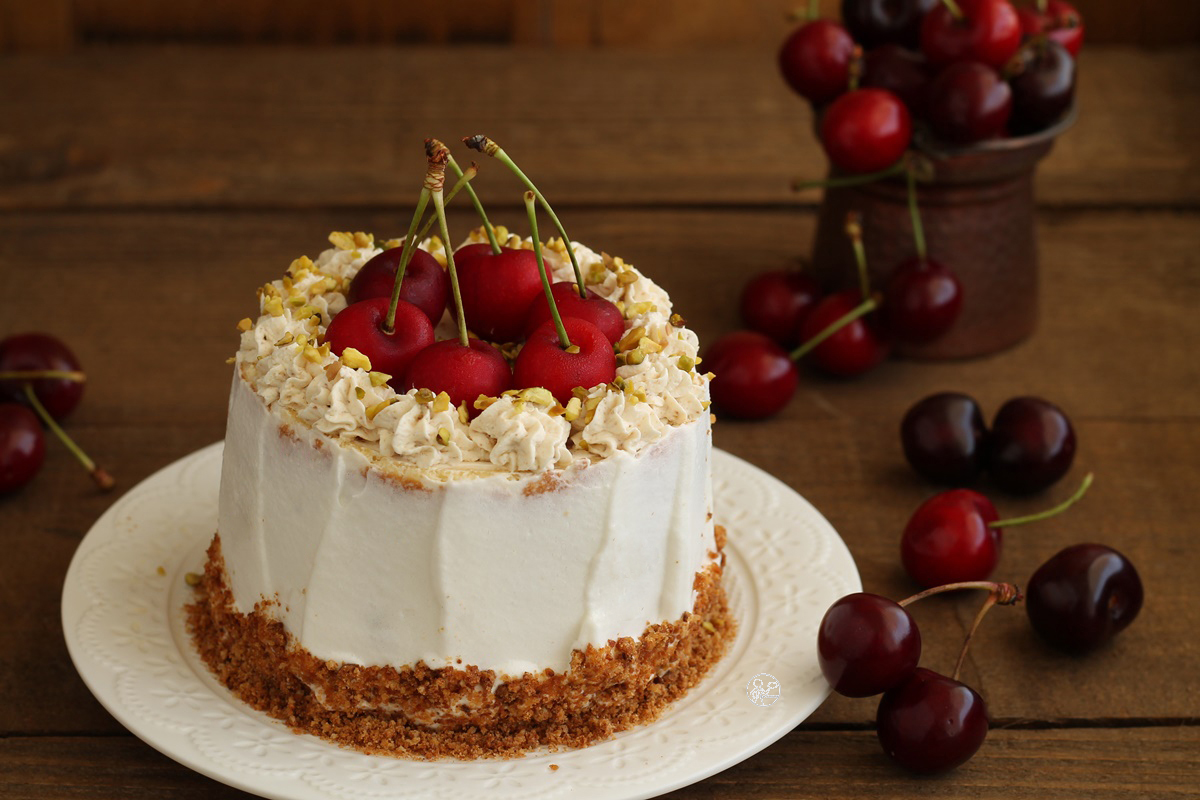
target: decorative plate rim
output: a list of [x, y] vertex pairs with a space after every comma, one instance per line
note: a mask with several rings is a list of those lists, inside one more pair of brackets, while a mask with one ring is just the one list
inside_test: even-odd
[[[382, 800], [433, 797], [454, 791], [488, 799], [572, 796], [597, 800], [642, 800], [703, 780], [765, 749], [809, 716], [830, 693], [815, 659], [816, 628], [825, 609], [835, 598], [862, 588], [849, 550], [828, 522], [798, 493], [757, 467], [718, 449], [713, 452], [714, 500], [719, 520], [728, 530], [726, 588], [740, 630], [729, 651], [706, 678], [656, 721], [583, 749], [533, 753], [519, 759], [417, 761], [359, 753], [292, 730], [240, 702], [209, 673], [189, 643], [182, 607], [188, 595], [184, 574], [202, 569], [205, 548], [214, 531], [222, 445], [219, 441], [166, 466], [130, 490], [99, 518], [80, 543], [67, 572], [62, 595], [62, 622], [69, 654], [86, 685], [112, 715], [146, 743], [187, 767], [233, 787], [277, 800]], [[763, 675], [779, 684], [778, 694], [750, 696], [752, 682]]]

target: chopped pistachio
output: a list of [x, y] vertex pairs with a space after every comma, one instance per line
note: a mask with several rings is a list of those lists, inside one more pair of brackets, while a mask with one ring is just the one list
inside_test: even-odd
[[225, 360], [226, 365], [227, 364], [234, 364], [236, 361], [236, 357], [231, 356]]
[[677, 364], [680, 369], [686, 371], [691, 371], [695, 366], [695, 359], [686, 355], [680, 355], [677, 361]]
[[285, 335], [275, 342], [274, 347], [281, 347], [294, 342], [295, 340], [295, 336], [293, 332], [289, 331]]
[[[364, 370], [370, 372], [372, 368], [369, 357], [353, 347], [347, 346], [343, 351], [340, 358], [342, 363], [351, 368]], [[322, 346], [328, 346], [328, 342], [327, 344]]]
[[241, 332], [248, 332], [253, 328], [254, 324], [250, 318], [246, 317], [239, 321], [236, 328]]
[[200, 574], [188, 571], [184, 576], [185, 583], [189, 586], [194, 587], [199, 586], [203, 578]]
[[428, 388], [420, 388], [415, 395], [415, 399], [419, 404], [427, 405], [433, 402], [435, 398], [435, 394]]
[[625, 358], [626, 364], [636, 366], [644, 362], [646, 352], [639, 348], [635, 348], [625, 353]]
[[589, 394], [588, 390], [582, 387], [575, 387], [572, 389], [572, 393], [576, 398], [586, 399]]
[[661, 352], [663, 348], [658, 342], [648, 337], [643, 336], [638, 342], [638, 349], [640, 349], [646, 353], [654, 353]]
[[434, 399], [431, 408], [434, 413], [438, 413], [448, 411], [452, 406], [448, 393], [443, 391], [438, 393]]
[[564, 415], [566, 410], [565, 407], [555, 402], [555, 404], [548, 409], [547, 412], [551, 417], [555, 417]]
[[319, 349], [310, 345], [303, 348], [302, 354], [305, 359], [313, 363], [320, 364], [323, 360]]
[[263, 311], [274, 317], [279, 317], [283, 315], [283, 311], [282, 300], [276, 296], [266, 298], [263, 304]]
[[548, 390], [542, 387], [531, 387], [521, 390], [519, 396], [521, 399], [541, 405], [549, 406], [555, 404], [555, 399], [552, 393]]
[[657, 310], [656, 304], [648, 301], [641, 301], [643, 302], [634, 303], [631, 307], [631, 313], [635, 315], [640, 315], [652, 312]]
[[366, 394], [365, 390], [361, 387], [355, 386], [355, 392], [356, 398], [360, 400], [364, 399]]
[[373, 387], [379, 387], [387, 383], [391, 380], [392, 376], [389, 374], [377, 371], [371, 371], [369, 375], [370, 382]]
[[444, 446], [449, 444], [451, 437], [451, 431], [447, 428], [441, 426], [438, 430], [436, 438], [438, 442]]
[[637, 281], [639, 277], [637, 274], [629, 270], [621, 271], [617, 276], [617, 283], [623, 286], [627, 286]]
[[496, 402], [497, 402], [499, 398], [489, 396], [482, 394], [480, 394], [473, 403], [474, 408], [481, 411], [486, 409]]
[[308, 300], [306, 296], [302, 294], [295, 294], [288, 297], [287, 304], [293, 308], [298, 308], [306, 305]]
[[469, 423], [470, 415], [466, 403], [464, 402], [458, 406], [457, 412], [460, 422], [465, 425]]
[[703, 410], [707, 410], [710, 406], [711, 405], [711, 401], [705, 400], [706, 401], [701, 401], [701, 406]]
[[289, 266], [287, 272], [294, 278], [300, 278], [300, 273], [310, 271], [315, 268], [311, 259], [308, 256], [304, 255], [293, 260]]
[[372, 420], [382, 411], [399, 400], [398, 397], [393, 396], [371, 406], [366, 409], [366, 415], [368, 420]]
[[677, 313], [673, 313], [669, 318], [669, 323], [676, 328], [685, 328], [687, 325], [686, 319], [681, 315]]
[[642, 326], [638, 326], [626, 333], [617, 346], [618, 351], [626, 351], [635, 347], [638, 343], [646, 334], [646, 329]]
[[582, 402], [579, 396], [575, 396], [570, 399], [565, 407], [564, 416], [568, 422], [572, 422], [578, 418], [582, 410]]
[[315, 314], [319, 312], [310, 305], [303, 305], [293, 313], [294, 319], [303, 320], [311, 317]]

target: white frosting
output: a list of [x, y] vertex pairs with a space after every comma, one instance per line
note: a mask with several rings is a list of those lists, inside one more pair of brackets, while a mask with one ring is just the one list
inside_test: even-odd
[[[243, 334], [236, 361], [251, 368], [248, 379], [268, 407], [286, 410], [323, 433], [345, 441], [355, 441], [416, 466], [532, 472], [610, 457], [617, 452], [635, 454], [664, 438], [671, 429], [707, 416], [708, 378], [693, 369], [680, 368], [680, 356], [696, 361], [699, 342], [690, 330], [670, 324], [671, 304], [667, 293], [631, 266], [573, 242], [573, 247], [590, 289], [626, 309], [626, 334], [639, 330], [651, 343], [640, 364], [619, 367], [618, 376], [626, 382], [625, 396], [610, 387], [589, 387], [592, 406], [569, 423], [555, 406], [506, 398], [471, 421], [453, 409], [435, 411], [432, 404], [418, 402], [416, 390], [400, 396], [386, 382], [376, 386], [366, 370], [342, 365], [338, 357], [316, 344], [331, 318], [345, 308], [344, 288], [364, 263], [381, 251], [367, 234], [332, 234], [338, 246], [324, 251], [313, 263], [301, 258], [289, 268], [289, 277], [268, 284], [260, 296], [260, 315]], [[556, 280], [573, 280], [573, 267], [560, 241], [544, 247], [547, 266]], [[441, 242], [433, 238], [420, 245], [444, 261]], [[446, 323], [438, 327], [443, 339], [454, 334]], [[531, 241], [512, 238], [510, 245], [532, 247]], [[626, 343], [630, 350], [643, 340], [639, 335]], [[467, 241], [484, 241], [478, 230]]]
[[[319, 658], [364, 665], [425, 663], [432, 667], [472, 664], [507, 676], [568, 667], [572, 650], [642, 633], [648, 623], [675, 620], [694, 606], [694, 575], [710, 562], [715, 545], [711, 511], [709, 416], [678, 427], [636, 457], [622, 450], [594, 463], [581, 462], [537, 476], [504, 472], [405, 488], [400, 482], [417, 476], [374, 461], [367, 449], [337, 443], [278, 408], [270, 409], [240, 376], [234, 376], [222, 473], [219, 527], [231, 588], [240, 611], [249, 612], [262, 597], [278, 601], [268, 608], [304, 647]], [[493, 414], [501, 424], [507, 411]], [[525, 454], [509, 451], [518, 462]]]

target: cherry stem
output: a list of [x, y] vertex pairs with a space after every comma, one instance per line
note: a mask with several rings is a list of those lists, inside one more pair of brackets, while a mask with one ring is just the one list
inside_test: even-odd
[[874, 297], [869, 297], [859, 305], [791, 352], [790, 357], [793, 361], [801, 359], [827, 339], [854, 321], [877, 309], [880, 301]]
[[807, 181], [793, 181], [791, 187], [793, 191], [801, 191], [810, 189], [854, 187], [871, 183], [897, 175], [907, 169], [906, 160], [902, 158], [891, 166], [875, 172], [829, 178], [823, 180]]
[[[445, 212], [445, 208], [442, 185], [438, 185], [431, 192], [435, 212], [442, 238], [447, 244], [445, 251], [452, 295], [454, 299], [460, 344], [464, 347], [469, 348], [470, 344], [458, 280], [451, 247], [449, 247], [449, 232]], [[434, 158], [448, 157], [448, 150], [443, 144], [435, 140], [435, 151], [431, 156], [431, 164]]]
[[1014, 584], [985, 581], [965, 581], [940, 585], [926, 589], [898, 602], [901, 607], [905, 607], [931, 596], [947, 592], [971, 589], [979, 589], [986, 590], [996, 596], [995, 602], [1004, 605], [1014, 604], [1024, 598], [1018, 586]]
[[[449, 204], [466, 185], [478, 175], [478, 167], [473, 163], [464, 172], [460, 171], [458, 180], [444, 199], [444, 204]], [[424, 240], [432, 227], [437, 221], [436, 214], [429, 216], [415, 237], [417, 241]], [[490, 230], [490, 226], [485, 226], [485, 230]]]
[[860, 213], [852, 211], [847, 214], [845, 229], [854, 252], [861, 296], [864, 300], [870, 296], [870, 284], [867, 270], [866, 255], [862, 239], [862, 218]]
[[863, 48], [859, 45], [855, 45], [853, 49], [851, 58], [849, 64], [848, 87], [848, 91], [854, 91], [858, 89], [860, 84], [864, 67], [863, 54]]
[[[476, 193], [468, 183], [466, 189], [473, 205], [482, 222], [485, 233], [491, 246], [494, 255], [500, 254], [501, 247], [495, 236], [494, 230]], [[463, 177], [464, 173], [447, 150], [447, 163], [451, 170], [459, 177]], [[472, 163], [472, 167], [478, 168]]]
[[[430, 160], [423, 187], [419, 195], [417, 205], [407, 233], [403, 241], [403, 249], [394, 280], [390, 304], [384, 323], [383, 332], [388, 335], [394, 333], [396, 311], [399, 303], [402, 280], [413, 251], [416, 247], [416, 232], [430, 199], [432, 188], [435, 184], [440, 188], [444, 181], [445, 160], [443, 157], [435, 167], [431, 149], [431, 140], [426, 140], [426, 150]], [[451, 247], [448, 240], [444, 245], [447, 253]]]
[[908, 205], [912, 223], [914, 243], [919, 261], [925, 261], [927, 253], [927, 248], [923, 225], [920, 214], [917, 195], [915, 169], [910, 167], [906, 171], [908, 199]]
[[819, 16], [819, 0], [808, 0], [806, 13], [806, 17], [809, 21], [816, 20]]
[[965, 16], [956, 0], [942, 0], [943, 5], [947, 8], [952, 16], [957, 20], [963, 20]]
[[1094, 473], [1088, 473], [1075, 493], [1061, 503], [1049, 509], [1037, 513], [1005, 520], [999, 520], [988, 523], [990, 528], [998, 528], [1015, 526], [1038, 521], [1060, 514], [1081, 499], [1093, 483]]
[[530, 223], [532, 239], [538, 267], [544, 291], [559, 338], [560, 344], [564, 350], [572, 346], [564, 326], [554, 298], [545, 265], [537, 226], [535, 202], [536, 194], [533, 190], [525, 191], [524, 199]]
[[571, 241], [558, 217], [545, 197], [501, 147], [485, 135], [477, 135], [463, 139], [467, 146], [486, 154], [498, 160], [517, 176], [520, 181], [532, 192], [555, 226], [564, 243], [574, 271], [580, 295], [586, 298], [587, 294], [585, 282]]
[[86, 382], [86, 375], [81, 371], [49, 370], [17, 370], [13, 371], [0, 371], [0, 380], [22, 380], [57, 379], [80, 383]]
[[1006, 603], [1004, 597], [999, 590], [993, 590], [987, 597], [975, 617], [965, 637], [951, 677], [953, 681], [958, 681], [971, 642], [984, 617], [994, 605], [1015, 603], [1021, 599], [1019, 589], [1013, 588], [1017, 595]]
[[34, 392], [32, 384], [26, 383], [24, 389], [28, 402], [41, 419], [55, 434], [79, 461], [100, 489], [104, 491], [110, 491], [116, 483], [113, 477], [105, 470], [97, 465], [71, 438], [58, 424], [41, 403]]
[[1044, 15], [1047, 11], [1048, 5], [1048, 0], [1036, 0], [1036, 8], [1039, 13]]

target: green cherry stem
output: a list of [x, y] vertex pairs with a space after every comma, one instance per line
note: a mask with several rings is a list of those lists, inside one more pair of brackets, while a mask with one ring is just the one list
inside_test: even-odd
[[[460, 343], [465, 347], [469, 348], [470, 344], [457, 275], [454, 263], [452, 248], [446, 246], [447, 267], [449, 274], [452, 295], [455, 303], [456, 316]], [[432, 190], [431, 194], [441, 235], [445, 242], [449, 242], [449, 234], [445, 211], [443, 193], [443, 187], [439, 185]]]
[[949, 11], [952, 16], [957, 20], [963, 20], [965, 16], [961, 8], [955, 0], [941, 0], [941, 1]]
[[[444, 183], [445, 159], [444, 155], [435, 165], [434, 151], [431, 144], [435, 140], [426, 140], [426, 148], [429, 164], [414, 214], [404, 241], [404, 248], [394, 281], [390, 303], [383, 330], [388, 335], [394, 333], [396, 311], [399, 301], [402, 280], [412, 253], [416, 246], [416, 232], [429, 201], [433, 186], [441, 187]], [[443, 245], [449, 252], [450, 244], [447, 240]]]
[[[468, 183], [465, 188], [477, 214], [483, 223], [483, 228], [490, 244], [494, 255], [500, 254], [501, 250], [500, 244], [497, 240], [492, 226], [474, 188]], [[447, 153], [447, 163], [451, 170], [461, 178], [464, 174], [453, 157]], [[473, 168], [477, 169], [476, 165], [472, 164]]]
[[26, 383], [23, 388], [27, 399], [30, 405], [46, 426], [50, 428], [82, 465], [100, 489], [104, 491], [110, 491], [116, 483], [113, 477], [105, 470], [97, 465], [73, 440], [59, 425], [39, 401], [30, 383]]
[[927, 248], [922, 221], [920, 214], [917, 195], [915, 170], [911, 169], [906, 170], [908, 206], [911, 218], [914, 242], [918, 258], [922, 261], [926, 260]]
[[793, 191], [801, 191], [810, 189], [854, 187], [871, 183], [897, 175], [906, 170], [906, 160], [902, 158], [891, 166], [875, 172], [829, 178], [821, 180], [793, 181], [791, 187]]
[[551, 288], [544, 262], [541, 243], [538, 232], [535, 203], [536, 194], [533, 190], [525, 191], [524, 199], [530, 224], [535, 254], [545, 296], [548, 302], [553, 320], [559, 337], [560, 345], [564, 350], [572, 346], [560, 316]]
[[586, 285], [572, 245], [563, 225], [549, 203], [541, 192], [499, 145], [485, 135], [475, 135], [462, 140], [471, 148], [497, 159], [516, 175], [529, 191], [533, 192], [539, 203], [551, 219], [563, 241], [574, 271], [580, 296], [587, 297]]
[[880, 301], [875, 297], [868, 297], [867, 299], [816, 335], [789, 353], [793, 362], [802, 358], [826, 340], [854, 321], [877, 309], [880, 305]]
[[1044, 15], [1047, 10], [1048, 4], [1047, 0], [1036, 0], [1036, 8], [1039, 13]]
[[863, 49], [859, 44], [853, 47], [851, 58], [849, 62], [848, 91], [854, 91], [859, 88], [864, 68]]
[[1077, 490], [1068, 498], [1061, 503], [1049, 509], [1037, 513], [1005, 520], [999, 520], [988, 523], [990, 528], [1004, 528], [1039, 521], [1060, 514], [1081, 499], [1093, 483], [1094, 474], [1089, 472], [1084, 478]]
[[0, 371], [0, 380], [23, 380], [54, 379], [65, 380], [77, 383], [86, 383], [86, 374], [80, 371], [54, 370], [15, 370], [13, 371]]
[[865, 299], [870, 296], [870, 283], [867, 269], [866, 254], [862, 239], [862, 218], [859, 212], [848, 212], [845, 226], [845, 230], [850, 241], [854, 253], [861, 297]]
[[[478, 172], [477, 164], [472, 163], [459, 177], [455, 184], [445, 196], [444, 203], [449, 204], [466, 185], [477, 176]], [[416, 241], [421, 241], [425, 239], [432, 227], [437, 221], [436, 214], [429, 216], [425, 221], [421, 229], [416, 235]]]

